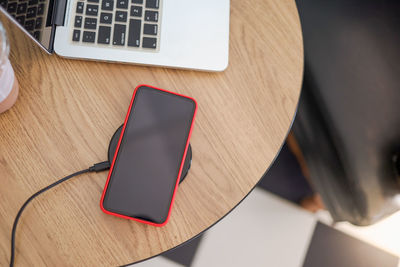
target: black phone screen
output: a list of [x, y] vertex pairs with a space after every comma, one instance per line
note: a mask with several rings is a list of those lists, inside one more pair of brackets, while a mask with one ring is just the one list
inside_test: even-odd
[[103, 200], [103, 208], [111, 212], [159, 224], [163, 223], [167, 219], [179, 173], [189, 136], [196, 107], [196, 102], [192, 99], [146, 86], [142, 86], [137, 89], [125, 127]]

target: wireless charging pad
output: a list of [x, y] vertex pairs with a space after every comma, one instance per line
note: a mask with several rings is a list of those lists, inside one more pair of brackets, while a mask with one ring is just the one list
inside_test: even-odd
[[[108, 151], [108, 160], [111, 164], [115, 154], [120, 137], [122, 131], [123, 125], [121, 125], [116, 131], [113, 135], [110, 141]], [[192, 156], [192, 152], [191, 145], [189, 144], [185, 160], [183, 167], [181, 176], [180, 180], [180, 184], [183, 181], [188, 173], [191, 166]]]

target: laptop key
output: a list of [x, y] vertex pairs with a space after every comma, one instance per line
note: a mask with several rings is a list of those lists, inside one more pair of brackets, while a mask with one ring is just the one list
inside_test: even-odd
[[82, 26], [82, 16], [76, 16], [75, 18], [74, 27], [79, 28]]
[[140, 6], [131, 6], [130, 16], [141, 17], [142, 15], [142, 7]]
[[98, 5], [94, 5], [88, 4], [86, 7], [86, 15], [95, 16], [99, 15], [98, 14]]
[[73, 36], [72, 40], [75, 41], [79, 42], [80, 38], [80, 35], [81, 31], [79, 30], [74, 30], [73, 32]]
[[42, 17], [38, 17], [35, 22], [35, 29], [41, 29], [42, 25]]
[[7, 8], [7, 4], [9, 2], [6, 0], [0, 0], [0, 6], [4, 7], [2, 8]]
[[27, 3], [22, 3], [18, 5], [17, 8], [17, 14], [22, 14], [26, 12], [27, 8]]
[[37, 15], [43, 15], [44, 14], [44, 10], [45, 6], [44, 4], [39, 4], [37, 11]]
[[159, 7], [159, 0], [146, 0], [146, 8], [151, 8], [158, 9]]
[[144, 36], [143, 41], [142, 47], [145, 48], [150, 48], [154, 49], [156, 48], [157, 40], [158, 39], [154, 38], [145, 37]]
[[117, 8], [123, 9], [127, 9], [128, 7], [128, 1], [130, 0], [117, 0]]
[[37, 7], [31, 7], [27, 9], [26, 18], [32, 18], [36, 17], [37, 13]]
[[145, 21], [158, 22], [158, 12], [156, 11], [145, 11]]
[[98, 36], [98, 40], [97, 42], [101, 44], [110, 44], [111, 28], [112, 27], [105, 26], [101, 26], [99, 27]]
[[[78, 0], [76, 10], [72, 40], [75, 42], [96, 43], [104, 45], [110, 45], [130, 47], [142, 47], [152, 50], [157, 49], [158, 45], [157, 35], [159, 34], [159, 16], [160, 0], [123, 0], [88, 0], [86, 5], [83, 0]], [[17, 0], [20, 1], [38, 1], [37, 12], [39, 15], [39, 6], [42, 0]], [[45, 6], [42, 8], [44, 13]], [[28, 5], [27, 9], [31, 8]], [[98, 15], [101, 18], [97, 19]]]
[[85, 42], [94, 43], [95, 41], [95, 37], [96, 33], [95, 32], [91, 32], [85, 31], [84, 30], [83, 35], [82, 41]]
[[78, 2], [77, 5], [76, 9], [76, 13], [81, 14], [83, 14], [84, 8], [84, 2]]
[[25, 23], [25, 24], [24, 28], [29, 31], [32, 31], [34, 28], [35, 24], [35, 20], [27, 20]]
[[100, 23], [109, 24], [113, 23], [112, 22], [113, 13], [112, 15], [112, 13], [108, 13], [102, 12], [100, 15]]
[[116, 14], [115, 21], [122, 22], [126, 22], [127, 20], [127, 12], [123, 11], [116, 11], [115, 16]]
[[149, 35], [157, 35], [158, 29], [157, 25], [155, 24], [144, 24], [144, 28], [143, 33]]
[[40, 31], [35, 31], [33, 34], [35, 39], [40, 40]]
[[114, 45], [118, 45], [121, 46], [125, 45], [125, 39], [126, 29], [126, 25], [119, 24], [115, 24], [114, 26], [113, 43]]
[[114, 1], [112, 0], [103, 0], [102, 3], [102, 10], [105, 10], [112, 11], [114, 6]]
[[29, 6], [37, 5], [39, 1], [37, 0], [29, 0], [28, 5], [29, 3]]
[[97, 19], [95, 18], [87, 18], [89, 17], [85, 18], [84, 27], [86, 29], [91, 29], [95, 30], [97, 27]]
[[17, 10], [17, 3], [15, 2], [13, 3], [9, 3], [7, 7], [7, 11], [10, 13], [15, 13]]
[[141, 20], [134, 19], [130, 19], [129, 24], [129, 25], [128, 46], [135, 47], [139, 47], [140, 45], [140, 38], [141, 24]]
[[24, 25], [25, 21], [25, 16], [24, 15], [16, 17], [17, 22], [18, 22], [22, 25]]

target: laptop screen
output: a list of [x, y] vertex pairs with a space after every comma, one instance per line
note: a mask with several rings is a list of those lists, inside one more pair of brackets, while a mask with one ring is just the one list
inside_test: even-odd
[[2, 12], [8, 17], [15, 23], [19, 24], [22, 28], [36, 40], [46, 49], [51, 52], [52, 48], [52, 20], [51, 22], [54, 0], [0, 0], [0, 17]]

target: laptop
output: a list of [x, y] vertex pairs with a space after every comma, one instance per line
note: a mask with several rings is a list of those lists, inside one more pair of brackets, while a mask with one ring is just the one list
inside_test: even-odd
[[81, 59], [109, 61], [209, 71], [223, 71], [228, 64], [230, 0], [0, 0], [0, 13], [4, 13], [11, 21], [15, 23], [40, 46], [50, 54], [54, 52], [62, 57]]

